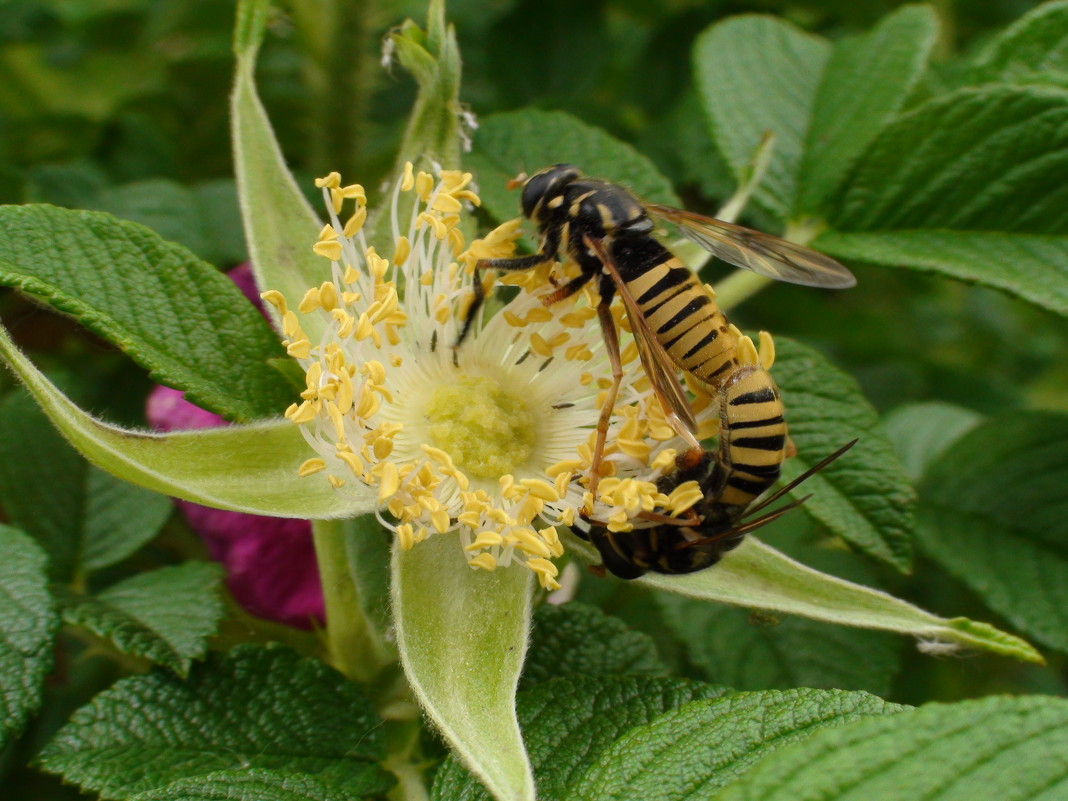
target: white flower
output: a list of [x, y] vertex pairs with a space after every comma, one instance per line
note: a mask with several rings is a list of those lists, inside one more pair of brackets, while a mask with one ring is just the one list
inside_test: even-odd
[[[329, 277], [300, 301], [297, 312], [327, 316], [326, 331], [319, 342], [309, 342], [296, 314], [278, 291], [263, 294], [282, 314], [286, 347], [307, 373], [303, 402], [286, 410], [317, 454], [300, 471], [339, 488], [349, 480], [378, 487], [379, 518], [407, 549], [429, 536], [454, 535], [472, 567], [491, 570], [517, 561], [535, 572], [544, 588], [557, 588], [555, 559], [563, 553], [556, 526], [571, 525], [584, 503], [594, 518], [617, 530], [628, 530], [645, 510], [666, 509], [679, 514], [701, 496], [692, 481], [667, 495], [658, 491], [654, 480], [674, 469], [676, 438], [639, 367], [634, 342], [624, 339], [625, 374], [612, 422], [596, 502], [585, 491], [600, 403], [612, 379], [595, 313], [596, 298], [586, 293], [575, 303], [546, 308], [538, 298], [553, 289], [549, 268], [505, 275], [504, 282], [524, 286], [508, 305], [477, 321], [463, 347], [453, 349], [477, 260], [512, 255], [520, 221], [513, 220], [467, 246], [460, 227], [465, 209], [480, 202], [469, 188], [471, 174], [443, 170], [438, 180], [426, 173], [413, 174], [410, 164], [392, 192], [392, 252], [388, 259], [365, 241], [366, 195], [359, 185], [342, 186], [336, 172], [320, 180], [330, 217], [314, 250], [331, 262]], [[707, 398], [698, 398], [699, 418], [710, 435], [717, 421]], [[408, 219], [398, 219], [401, 194], [414, 191], [417, 200]], [[343, 225], [339, 217], [348, 200], [357, 206]]]

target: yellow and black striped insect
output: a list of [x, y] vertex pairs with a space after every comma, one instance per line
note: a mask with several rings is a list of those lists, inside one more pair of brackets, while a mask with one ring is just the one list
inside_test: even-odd
[[[751, 505], [758, 495], [778, 478], [778, 466], [770, 480], [739, 486], [733, 483], [737, 477], [735, 470], [717, 453], [705, 451], [695, 465], [681, 465], [678, 471], [661, 479], [659, 489], [666, 495], [684, 481], [697, 481], [705, 496], [688, 512], [688, 517], [676, 518], [655, 512], [644, 515], [650, 525], [623, 532], [614, 532], [599, 522], [585, 519], [588, 530], [575, 526], [575, 533], [593, 544], [601, 555], [604, 568], [623, 579], [635, 579], [649, 572], [675, 575], [696, 572], [717, 563], [725, 554], [739, 545], [746, 534], [769, 523], [804, 503], [810, 496], [803, 497], [754, 518], [754, 516], [851, 448], [858, 440], [853, 440], [756, 505]], [[734, 445], [744, 447], [738, 442], [745, 437], [736, 437]]]
[[[600, 299], [597, 310], [614, 376], [597, 429], [589, 489], [595, 494], [610, 417], [622, 375], [617, 334], [609, 308], [617, 291], [624, 303], [644, 368], [671, 424], [690, 445], [690, 462], [696, 462], [703, 452], [696, 438], [696, 422], [675, 370], [682, 369], [719, 399], [724, 430], [746, 422], [741, 408], [732, 407], [724, 396], [734, 384], [746, 383], [746, 391], [779, 397], [769, 373], [738, 352], [742, 338], [718, 308], [713, 294], [688, 268], [653, 236], [654, 217], [673, 223], [686, 236], [728, 263], [780, 280], [817, 287], [842, 288], [856, 284], [852, 274], [838, 262], [809, 249], [766, 234], [675, 208], [642, 202], [620, 185], [585, 176], [574, 165], [558, 164], [539, 171], [524, 181], [521, 201], [523, 214], [538, 225], [541, 240], [538, 252], [530, 256], [480, 261], [475, 269], [526, 270], [554, 260], [561, 254], [578, 264], [580, 274], [542, 299], [548, 306], [570, 296], [596, 277]], [[734, 467], [731, 448], [720, 448], [719, 457], [735, 482], [758, 482], [775, 470], [775, 477], [785, 454], [786, 426], [780, 415], [778, 423], [759, 436], [782, 444], [755, 461], [738, 462], [756, 467], [756, 474]], [[470, 305], [457, 345], [464, 339], [483, 300], [482, 284], [475, 280], [475, 301]]]

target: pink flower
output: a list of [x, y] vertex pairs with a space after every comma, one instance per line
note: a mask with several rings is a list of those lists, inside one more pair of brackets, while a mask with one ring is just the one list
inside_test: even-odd
[[[204, 540], [213, 558], [226, 567], [228, 587], [237, 601], [252, 614], [301, 628], [310, 628], [314, 620], [322, 621], [324, 614], [324, 604], [312, 540], [310, 523], [305, 520], [274, 518], [214, 509], [183, 501], [177, 501], [189, 524]], [[186, 401], [180, 391], [157, 385], [147, 400], [146, 415], [151, 426], [162, 431], [212, 427], [226, 424], [223, 419]], [[228, 274], [249, 299], [262, 311], [251, 268], [243, 263]]]

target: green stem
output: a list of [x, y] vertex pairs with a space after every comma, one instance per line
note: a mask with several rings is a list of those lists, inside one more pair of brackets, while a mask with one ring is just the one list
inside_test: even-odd
[[313, 521], [314, 543], [325, 602], [327, 649], [330, 663], [347, 677], [361, 683], [369, 683], [385, 667], [394, 661], [374, 620], [368, 612], [368, 598], [364, 597], [356, 577], [353, 552], [359, 543], [353, 543], [353, 538], [367, 535], [357, 527], [345, 525], [351, 521]]
[[772, 279], [744, 270], [738, 270], [725, 278], [714, 287], [718, 305], [725, 313], [759, 292], [772, 283]]
[[390, 747], [390, 752], [383, 764], [384, 768], [394, 774], [398, 783], [387, 795], [388, 801], [428, 801], [430, 796], [426, 782], [426, 771], [432, 763], [420, 757], [420, 747], [421, 729], [417, 722], [394, 731], [391, 739], [397, 741], [396, 747]]

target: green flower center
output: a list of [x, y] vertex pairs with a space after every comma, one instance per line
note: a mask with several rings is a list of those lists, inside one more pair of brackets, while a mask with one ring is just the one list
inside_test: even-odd
[[520, 397], [505, 389], [494, 379], [483, 377], [464, 377], [453, 384], [437, 386], [426, 407], [431, 444], [449, 454], [456, 466], [472, 477], [483, 479], [496, 479], [505, 474], [511, 474], [530, 458], [536, 438], [535, 416]]

